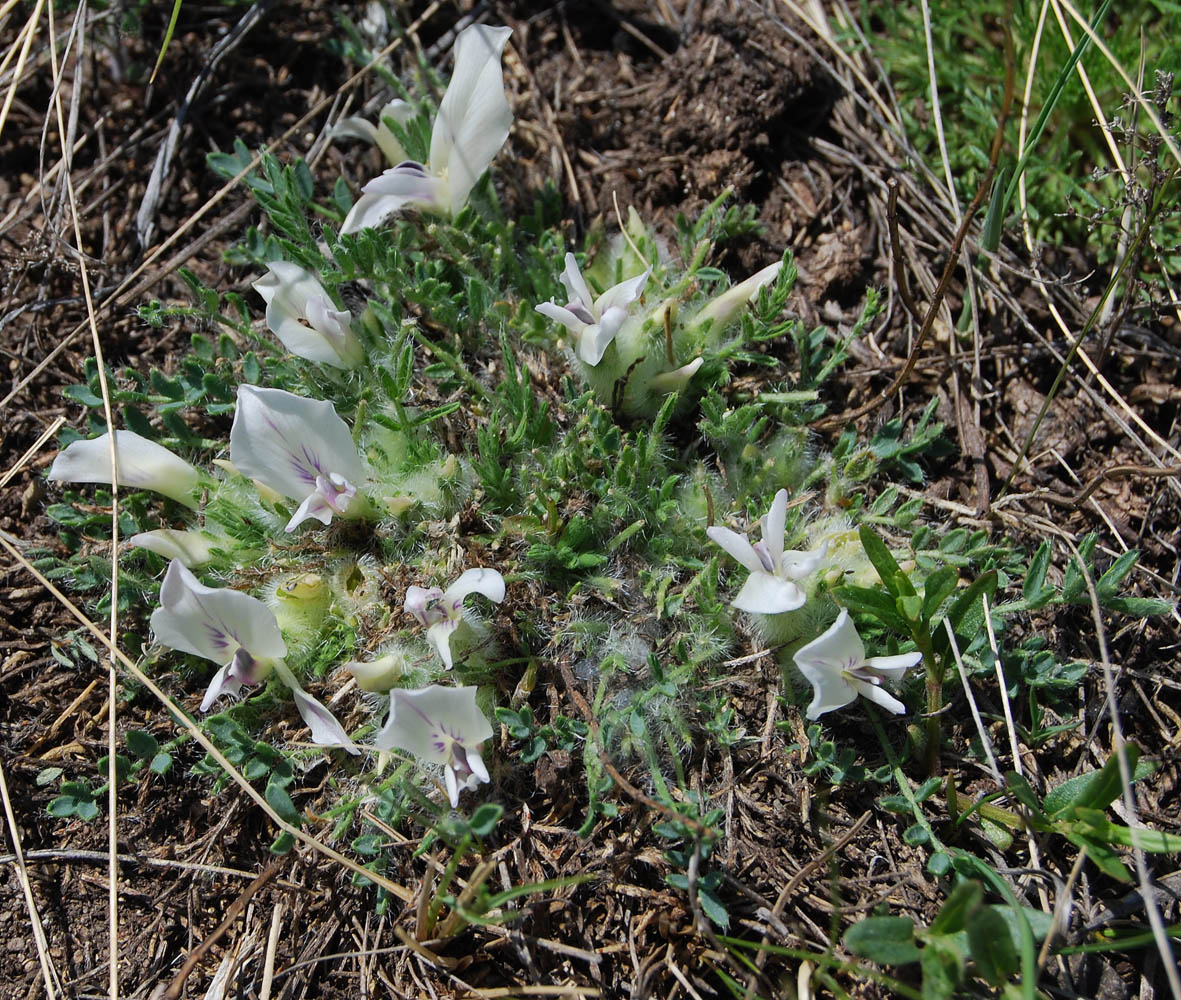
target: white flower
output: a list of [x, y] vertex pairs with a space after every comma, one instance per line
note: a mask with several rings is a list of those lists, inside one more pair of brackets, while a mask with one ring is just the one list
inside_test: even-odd
[[761, 614], [776, 614], [801, 608], [806, 601], [806, 592], [797, 584], [818, 568], [827, 551], [826, 545], [813, 552], [783, 550], [787, 503], [787, 490], [780, 490], [776, 495], [770, 510], [762, 519], [762, 540], [752, 545], [745, 536], [725, 527], [713, 526], [707, 529], [707, 536], [752, 572], [732, 604], [740, 610]]
[[846, 610], [842, 609], [837, 619], [826, 632], [800, 649], [794, 656], [795, 664], [813, 687], [814, 697], [806, 712], [808, 720], [815, 720], [823, 714], [851, 703], [860, 694], [894, 714], [905, 713], [905, 705], [881, 687], [883, 680], [899, 680], [906, 670], [918, 664], [923, 657], [920, 652], [866, 658], [864, 645]]
[[693, 318], [689, 327], [693, 330], [699, 330], [709, 323], [712, 330], [718, 331], [726, 327], [737, 315], [742, 308], [756, 298], [761, 289], [776, 280], [783, 265], [781, 260], [770, 265], [711, 300]]
[[506, 590], [503, 578], [495, 569], [475, 568], [466, 571], [444, 591], [436, 587], [428, 588], [412, 586], [407, 589], [404, 610], [415, 617], [422, 625], [427, 626], [427, 638], [439, 653], [447, 670], [453, 667], [449, 640], [462, 619], [463, 602], [467, 595], [479, 592], [497, 604], [504, 600]]
[[358, 687], [367, 692], [384, 694], [392, 689], [402, 677], [407, 667], [406, 656], [399, 651], [388, 653], [370, 661], [349, 661], [343, 665], [356, 680]]
[[471, 789], [491, 780], [481, 756], [483, 742], [494, 734], [491, 726], [476, 704], [477, 687], [448, 688], [432, 685], [420, 690], [396, 689], [391, 694], [389, 719], [377, 735], [374, 746], [379, 749], [402, 749], [424, 760], [444, 767], [446, 785], [451, 806], [457, 807], [461, 787]]
[[465, 204], [471, 191], [507, 138], [513, 117], [504, 91], [501, 57], [512, 29], [473, 24], [460, 32], [454, 45], [454, 73], [441, 102], [433, 128], [427, 166], [407, 159], [364, 186], [364, 193], [347, 215], [341, 233], [348, 234], [382, 224], [390, 215], [409, 205], [454, 216]]
[[210, 561], [212, 557], [212, 550], [219, 545], [219, 539], [204, 532], [191, 530], [157, 529], [132, 535], [127, 541], [129, 545], [150, 550], [170, 560], [177, 560], [187, 568], [191, 569]]
[[266, 302], [266, 321], [268, 327], [291, 353], [308, 360], [341, 368], [356, 368], [364, 362], [364, 352], [352, 329], [350, 312], [336, 310], [326, 291], [313, 274], [293, 263], [285, 261], [273, 261], [268, 264], [269, 273], [252, 284]]
[[577, 353], [580, 359], [590, 366], [598, 365], [608, 347], [629, 315], [628, 306], [639, 298], [651, 272], [647, 269], [641, 274], [612, 286], [596, 299], [592, 295], [578, 267], [574, 254], [568, 252], [565, 257], [565, 269], [560, 279], [568, 294], [569, 302], [564, 308], [552, 301], [535, 306], [536, 311], [560, 323], [578, 336]]
[[273, 614], [260, 600], [228, 588], [210, 588], [201, 583], [176, 559], [170, 565], [161, 588], [161, 606], [151, 615], [151, 625], [157, 641], [164, 646], [211, 660], [222, 665], [210, 683], [200, 708], [207, 712], [222, 694], [237, 696], [243, 687], [260, 683], [274, 671], [291, 690], [299, 713], [311, 730], [313, 743], [343, 747], [351, 753], [360, 752], [331, 713], [303, 689], [282, 658], [288, 650]]
[[284, 530], [290, 532], [310, 518], [329, 524], [334, 516], [348, 514], [356, 498], [358, 485], [366, 476], [349, 430], [329, 402], [307, 399], [282, 390], [240, 385], [237, 396], [237, 408], [230, 436], [231, 463], [238, 471], [280, 494], [301, 503]]
[[[144, 489], [159, 493], [192, 508], [199, 506], [196, 495], [201, 476], [197, 469], [162, 446], [131, 431], [117, 429], [114, 433], [119, 485], [131, 489]], [[74, 441], [56, 456], [47, 478], [53, 481], [108, 484], [112, 483], [109, 433], [93, 439]]]
[[698, 357], [687, 364], [676, 369], [653, 376], [648, 383], [648, 387], [654, 394], [663, 396], [673, 392], [682, 392], [687, 388], [692, 378], [704, 363], [704, 358]]
[[357, 116], [341, 119], [332, 129], [330, 135], [335, 138], [354, 138], [376, 144], [392, 167], [408, 159], [406, 152], [392, 131], [384, 122], [387, 117], [402, 127], [415, 116], [415, 110], [412, 105], [402, 99], [396, 99], [389, 102], [381, 109], [377, 125]]

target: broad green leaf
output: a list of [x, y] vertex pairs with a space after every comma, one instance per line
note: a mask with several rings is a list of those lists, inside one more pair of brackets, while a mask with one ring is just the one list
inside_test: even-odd
[[[1046, 813], [1055, 818], [1067, 816], [1071, 808], [1078, 807], [1097, 809], [1105, 809], [1122, 793], [1122, 782], [1120, 774], [1118, 755], [1112, 754], [1101, 769], [1071, 778], [1051, 790], [1045, 797], [1044, 806]], [[1129, 771], [1134, 774], [1139, 755], [1139, 747], [1130, 743], [1125, 746]]]
[[921, 952], [915, 940], [915, 924], [907, 917], [876, 916], [868, 918], [854, 925], [845, 933], [843, 941], [846, 948], [852, 953], [880, 964], [902, 965], [920, 961]]
[[976, 967], [977, 974], [994, 986], [999, 984], [1018, 971], [1021, 964], [1006, 921], [993, 907], [983, 907], [970, 915], [967, 924], [967, 932], [970, 955]]
[[896, 579], [902, 575], [901, 569], [886, 545], [869, 525], [862, 524], [859, 529], [859, 536], [866, 555], [876, 570], [883, 584], [893, 597], [901, 596], [902, 592]]
[[983, 896], [981, 884], [974, 880], [963, 880], [955, 886], [930, 926], [930, 933], [934, 935], [944, 935], [956, 933], [967, 926], [969, 915], [981, 907]]
[[286, 789], [276, 782], [272, 781], [267, 784], [265, 791], [265, 797], [267, 802], [286, 823], [297, 827], [301, 825], [302, 819], [301, 814], [295, 806]]

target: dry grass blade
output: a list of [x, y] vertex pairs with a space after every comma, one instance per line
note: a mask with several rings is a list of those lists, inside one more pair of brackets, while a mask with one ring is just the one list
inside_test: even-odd
[[18, 876], [25, 899], [30, 923], [44, 980], [45, 991], [49, 1000], [54, 1000], [64, 989], [49, 953], [47, 940], [34, 897], [26, 863], [22, 850], [19, 830], [12, 806], [3, 765], [0, 761], [0, 789], [10, 838], [15, 854]]

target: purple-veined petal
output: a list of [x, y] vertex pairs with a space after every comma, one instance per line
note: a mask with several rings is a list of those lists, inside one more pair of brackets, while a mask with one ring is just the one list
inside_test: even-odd
[[272, 612], [260, 600], [227, 588], [212, 588], [202, 585], [183, 564], [174, 560], [170, 565], [161, 588], [161, 606], [151, 615], [151, 625], [158, 643], [226, 665], [240, 647], [257, 659], [276, 659], [286, 654], [286, 646]]
[[[172, 498], [189, 507], [197, 507], [196, 492], [201, 479], [197, 469], [162, 446], [131, 431], [115, 430], [114, 435], [119, 484], [127, 489], [146, 489]], [[111, 469], [110, 434], [104, 434], [94, 439], [74, 441], [56, 456], [47, 477], [52, 481], [107, 484], [112, 482]]]
[[447, 614], [441, 605], [444, 595], [443, 591], [439, 587], [425, 588], [413, 585], [407, 588], [404, 604], [404, 611], [412, 615], [421, 625], [426, 626], [433, 624], [446, 618]]
[[760, 559], [746, 536], [727, 528], [720, 526], [710, 526], [706, 532], [709, 539], [719, 546], [751, 572], [763, 572], [764, 568]]
[[230, 438], [232, 464], [245, 476], [258, 480], [282, 495], [302, 502], [316, 487], [316, 477], [335, 473], [352, 483], [360, 483], [366, 477], [349, 429], [329, 402], [304, 398], [282, 390], [242, 385], [238, 391], [236, 412]]
[[450, 670], [454, 667], [450, 647], [450, 640], [459, 623], [458, 619], [446, 618], [433, 624], [427, 629], [427, 639], [438, 652], [444, 664], [445, 669]]
[[446, 179], [449, 190], [449, 204], [444, 206], [454, 214], [465, 204], [472, 189], [504, 144], [512, 123], [512, 113], [505, 94], [501, 58], [511, 32], [510, 28], [471, 25], [458, 34], [454, 48], [454, 69], [433, 127], [429, 159], [430, 172]]
[[577, 264], [576, 256], [568, 251], [564, 257], [565, 267], [560, 280], [567, 292], [571, 305], [576, 303], [584, 309], [593, 318], [589, 322], [593, 322], [599, 315], [595, 308], [594, 299]]
[[777, 614], [798, 609], [806, 603], [806, 593], [795, 584], [759, 570], [751, 573], [738, 595], [731, 602], [733, 606], [748, 613], [767, 614]]
[[587, 328], [589, 324], [577, 315], [571, 309], [557, 305], [554, 301], [537, 304], [534, 310], [559, 323], [574, 333], [580, 333]]
[[648, 269], [639, 275], [621, 282], [607, 289], [595, 302], [595, 310], [600, 316], [604, 314], [610, 309], [626, 309], [633, 302], [639, 298], [652, 270]]
[[496, 603], [504, 601], [506, 590], [503, 577], [497, 570], [486, 568], [473, 568], [467, 570], [450, 585], [443, 594], [450, 613], [456, 613], [468, 594], [479, 593]]
[[473, 686], [453, 688], [432, 685], [418, 690], [396, 689], [391, 693], [390, 717], [374, 741], [377, 749], [402, 749], [434, 764], [451, 764], [455, 746], [474, 747], [491, 738], [492, 728], [476, 704], [477, 688]]
[[327, 526], [330, 523], [335, 512], [331, 506], [320, 492], [314, 490], [301, 502], [284, 528], [285, 533], [290, 533], [294, 531], [307, 520], [316, 520]]
[[341, 747], [351, 754], [359, 754], [360, 750], [329, 710], [320, 702], [304, 690], [291, 670], [280, 660], [274, 664], [276, 672], [290, 690], [298, 711], [311, 732], [312, 742], [322, 746]]
[[219, 539], [200, 531], [165, 529], [156, 529], [151, 531], [138, 533], [127, 539], [128, 545], [146, 549], [156, 553], [170, 560], [178, 560], [187, 568], [192, 569], [211, 560], [213, 548], [218, 546]]
[[217, 671], [206, 691], [199, 710], [206, 713], [221, 695], [238, 698], [243, 686], [254, 686], [267, 678], [273, 667], [273, 661], [253, 659], [245, 649], [238, 648], [230, 662]]
[[886, 710], [894, 714], [904, 714], [906, 710], [905, 704], [890, 694], [883, 688], [854, 676], [849, 678], [849, 682], [858, 693], [877, 704]]
[[784, 550], [784, 536], [788, 496], [787, 489], [781, 489], [776, 493], [771, 507], [767, 514], [762, 518], [762, 539], [771, 557], [772, 566], [776, 571], [781, 567]]

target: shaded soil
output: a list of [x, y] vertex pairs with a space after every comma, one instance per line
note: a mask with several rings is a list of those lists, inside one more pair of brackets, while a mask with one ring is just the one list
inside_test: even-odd
[[[691, 217], [728, 186], [757, 207], [766, 232], [730, 247], [720, 264], [739, 277], [794, 249], [802, 275], [793, 309], [845, 331], [856, 319], [865, 286], [892, 284], [880, 180], [892, 169], [859, 146], [841, 84], [763, 10], [747, 3], [597, 4], [510, 5], [491, 17], [515, 27], [509, 78], [518, 120], [496, 181], [509, 205], [551, 178], [563, 193], [575, 232], [612, 216], [613, 195], [670, 233], [678, 211]], [[274, 997], [456, 994], [519, 984], [600, 988], [603, 996], [670, 996], [687, 982], [702, 996], [722, 995], [718, 968], [737, 979], [749, 972], [727, 959], [684, 893], [671, 888], [653, 811], [621, 792], [619, 817], [578, 838], [586, 804], [580, 762], [555, 751], [528, 770], [512, 765], [504, 733], [493, 786], [508, 815], [496, 831], [494, 889], [555, 879], [585, 879], [520, 900], [520, 921], [408, 946], [417, 911], [396, 901], [379, 916], [372, 892], [314, 855], [291, 855], [192, 971], [184, 995], [201, 997], [224, 958], [242, 962], [242, 995], [257, 996], [271, 915], [280, 912]], [[323, 44], [340, 33], [320, 5], [275, 4], [223, 57], [188, 112], [145, 249], [135, 223], [155, 156], [179, 103], [241, 11], [186, 4], [159, 83], [142, 83], [162, 30], [159, 11], [146, 14], [141, 37], [98, 37], [87, 64], [75, 172], [107, 363], [167, 367], [188, 344], [184, 323], [150, 329], [135, 310], [151, 298], [186, 303], [190, 292], [174, 271], [182, 262], [213, 288], [245, 290], [248, 277], [220, 258], [257, 212], [237, 190], [115, 298], [111, 291], [221, 188], [204, 156], [241, 138], [250, 149], [278, 138], [349, 74]], [[843, 924], [881, 905], [929, 922], [944, 892], [924, 871], [926, 852], [902, 837], [908, 824], [875, 808], [877, 785], [828, 786], [802, 773], [808, 739], [798, 711], [784, 715], [773, 662], [739, 657], [724, 686], [752, 739], [728, 751], [702, 741], [686, 753], [698, 787], [716, 790], [726, 835], [718, 850], [734, 932], [787, 948], [827, 950], [836, 913]], [[1039, 518], [1145, 550], [1144, 593], [1176, 593], [1178, 500], [1167, 481], [1128, 475], [1106, 481], [1082, 508], [1068, 502], [1104, 466], [1143, 463], [1111, 416], [1077, 387], [1058, 397], [1017, 485], [1051, 492], [1005, 513], [981, 509], [981, 473], [993, 497], [1010, 472], [1056, 371], [1050, 354], [998, 310], [983, 368], [973, 376], [953, 357], [951, 334], [936, 335], [904, 396], [862, 423], [903, 412], [911, 420], [934, 395], [958, 448], [934, 469], [925, 493], [968, 524], [1000, 528], [1036, 545]], [[107, 985], [105, 824], [56, 820], [45, 812], [59, 782], [37, 780], [49, 768], [89, 779], [105, 750], [106, 678], [96, 663], [63, 664], [75, 624], [10, 562], [0, 592], [0, 735], [4, 772], [50, 953], [72, 996], [103, 995]], [[182, 747], [172, 771], [128, 791], [119, 814], [121, 979], [125, 995], [146, 997], [170, 979], [268, 864], [274, 831], [243, 797], [188, 774], [197, 756]], [[0, 296], [0, 339], [10, 391], [74, 329], [81, 332], [6, 405], [0, 440], [4, 468], [11, 467], [58, 415], [78, 419], [59, 391], [80, 379], [90, 350], [77, 268], [48, 233], [69, 234], [60, 194], [33, 197], [49, 73], [38, 63], [0, 138], [4, 177]], [[1141, 801], [1142, 818], [1159, 829], [1181, 828], [1176, 731], [1181, 728], [1176, 623], [1168, 620], [1126, 627], [1112, 636], [1111, 660], [1124, 668], [1123, 723], [1163, 763]], [[1166, 324], [1117, 340], [1107, 374], [1161, 435], [1176, 438], [1178, 330]], [[15, 864], [0, 863], [0, 997], [41, 996], [40, 967]], [[842, 386], [849, 408], [881, 391], [904, 360], [912, 325], [894, 298], [870, 345], [859, 344]], [[55, 546], [42, 477], [54, 450], [45, 445], [0, 493], [0, 528], [29, 546]], [[1090, 735], [1097, 718], [1097, 668], [1091, 670], [1078, 728], [1025, 759], [1032, 781], [1051, 784], [1100, 762]], [[1158, 966], [1096, 956], [1046, 974], [1081, 996], [1121, 997], [1162, 979]], [[1094, 665], [1099, 659], [1082, 609], [1027, 627]], [[1102, 920], [1125, 889], [1084, 872], [1072, 935]], [[144, 692], [125, 691], [119, 725], [169, 739], [172, 723]], [[749, 982], [763, 996], [787, 995], [799, 961], [763, 956]], [[389, 877], [431, 896], [440, 862], [413, 856], [414, 840]], [[555, 664], [547, 664], [537, 716], [579, 712]], [[355, 183], [373, 175], [377, 154], [327, 149], [327, 178], [344, 169]], [[292, 797], [313, 814], [328, 804], [322, 767], [303, 776]], [[1034, 326], [1046, 324], [1044, 307], [1018, 276], [1009, 287]], [[307, 153], [325, 120], [320, 117], [280, 146], [284, 156]], [[429, 54], [456, 13], [429, 18], [418, 39]], [[840, 739], [870, 760], [881, 754], [872, 733], [846, 732]], [[1063, 878], [1070, 864], [1044, 844], [1041, 864]], [[841, 979], [858, 997], [884, 995], [876, 985]], [[1008, 866], [1032, 861], [1020, 845], [1002, 857]], [[357, 102], [375, 105], [384, 92], [374, 85]], [[984, 770], [951, 754], [961, 774]], [[974, 377], [978, 412], [963, 403]], [[182, 679], [164, 678], [174, 695], [185, 695]], [[921, 259], [941, 268], [938, 250]]]

